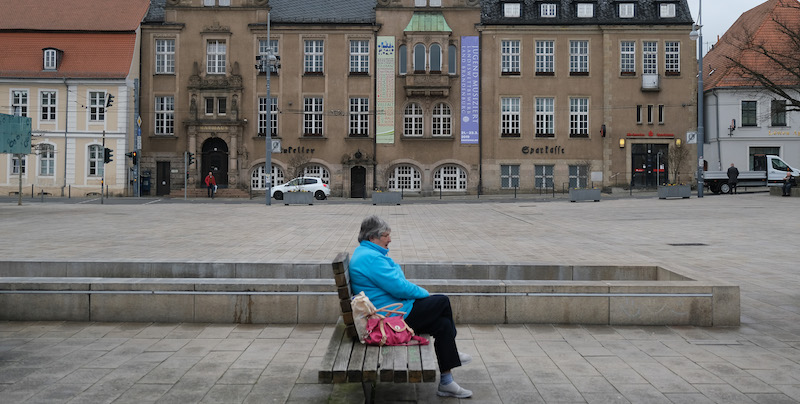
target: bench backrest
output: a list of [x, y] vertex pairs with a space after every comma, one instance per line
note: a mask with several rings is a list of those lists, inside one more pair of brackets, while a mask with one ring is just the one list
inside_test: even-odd
[[351, 305], [352, 292], [350, 287], [349, 270], [349, 252], [340, 252], [335, 258], [332, 263], [333, 274], [339, 299], [339, 303], [342, 314], [342, 318], [345, 325], [345, 331], [348, 337], [354, 338], [358, 338], [353, 319], [353, 315]]

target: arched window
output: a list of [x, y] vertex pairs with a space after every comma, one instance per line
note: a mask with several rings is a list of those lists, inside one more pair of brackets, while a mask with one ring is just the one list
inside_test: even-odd
[[424, 73], [426, 70], [426, 49], [424, 44], [418, 44], [414, 46], [413, 58], [414, 66], [414, 73]]
[[394, 168], [389, 178], [388, 187], [391, 190], [406, 190], [417, 191], [421, 189], [421, 177], [419, 171], [414, 167], [410, 165], [401, 165]]
[[99, 145], [89, 145], [88, 148], [88, 159], [87, 163], [88, 169], [88, 176], [100, 176], [100, 169], [104, 163], [103, 148]]
[[434, 189], [438, 190], [440, 189], [444, 191], [463, 191], [467, 189], [467, 176], [465, 171], [460, 167], [456, 165], [444, 165], [435, 172], [434, 179]]
[[451, 110], [447, 104], [443, 103], [439, 103], [434, 107], [432, 119], [432, 136], [441, 136], [448, 137], [452, 135]]
[[448, 50], [448, 74], [457, 74], [457, 49], [455, 45], [449, 45]]
[[[251, 188], [254, 190], [263, 190], [267, 188], [267, 186], [264, 169], [266, 165], [258, 165], [253, 171], [251, 175]], [[272, 167], [271, 177], [273, 178], [273, 186], [280, 185], [284, 183], [284, 175], [283, 171], [280, 167], [273, 164]]]
[[330, 172], [324, 167], [320, 165], [309, 165], [304, 168], [303, 176], [308, 177], [314, 177], [321, 178], [324, 184], [330, 185]]
[[411, 103], [406, 106], [404, 113], [404, 136], [415, 137], [419, 137], [423, 136], [423, 115], [421, 106], [417, 103]]
[[55, 175], [55, 146], [51, 144], [44, 143], [39, 145], [38, 144], [39, 167], [39, 176], [46, 177], [51, 177]]
[[430, 73], [441, 73], [442, 57], [442, 53], [440, 44], [432, 44], [430, 47]]
[[399, 67], [398, 65], [399, 74], [407, 74], [407, 49], [406, 45], [400, 45], [398, 48], [398, 61]]

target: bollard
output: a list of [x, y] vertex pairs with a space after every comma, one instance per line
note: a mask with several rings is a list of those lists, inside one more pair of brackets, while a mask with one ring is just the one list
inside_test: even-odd
[[35, 193], [34, 186], [32, 183], [31, 187], [31, 191], [32, 199], [36, 198], [35, 197]]

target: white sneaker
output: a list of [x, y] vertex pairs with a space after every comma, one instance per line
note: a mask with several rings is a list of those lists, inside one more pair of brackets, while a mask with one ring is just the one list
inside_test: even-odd
[[443, 397], [468, 398], [472, 396], [472, 391], [460, 387], [454, 380], [451, 384], [445, 385], [439, 384], [437, 392], [437, 395]]
[[473, 359], [471, 355], [467, 354], [468, 353], [459, 352], [458, 354], [462, 366], [466, 365], [472, 362]]

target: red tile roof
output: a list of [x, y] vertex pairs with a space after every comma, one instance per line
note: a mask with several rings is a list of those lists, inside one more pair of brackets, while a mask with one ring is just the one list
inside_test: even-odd
[[149, 0], [0, 0], [0, 30], [41, 30], [113, 31], [132, 31], [137, 29], [144, 17], [149, 7]]
[[703, 62], [705, 91], [721, 87], [740, 87], [761, 86], [755, 80], [744, 77], [742, 69], [735, 66], [729, 57], [759, 72], [763, 72], [775, 82], [782, 85], [798, 85], [797, 80], [766, 57], [748, 49], [751, 45], [762, 46], [773, 54], [788, 53], [797, 58], [797, 45], [793, 45], [785, 33], [781, 32], [780, 22], [790, 27], [796, 32], [800, 32], [800, 3], [796, 0], [770, 0], [744, 13], [740, 17], [705, 56]]
[[[13, 78], [126, 78], [133, 62], [133, 54], [136, 38], [136, 33], [66, 33], [32, 32], [0, 32], [0, 70], [0, 77]], [[64, 51], [63, 58], [57, 71], [43, 71], [43, 49], [51, 47]]]

